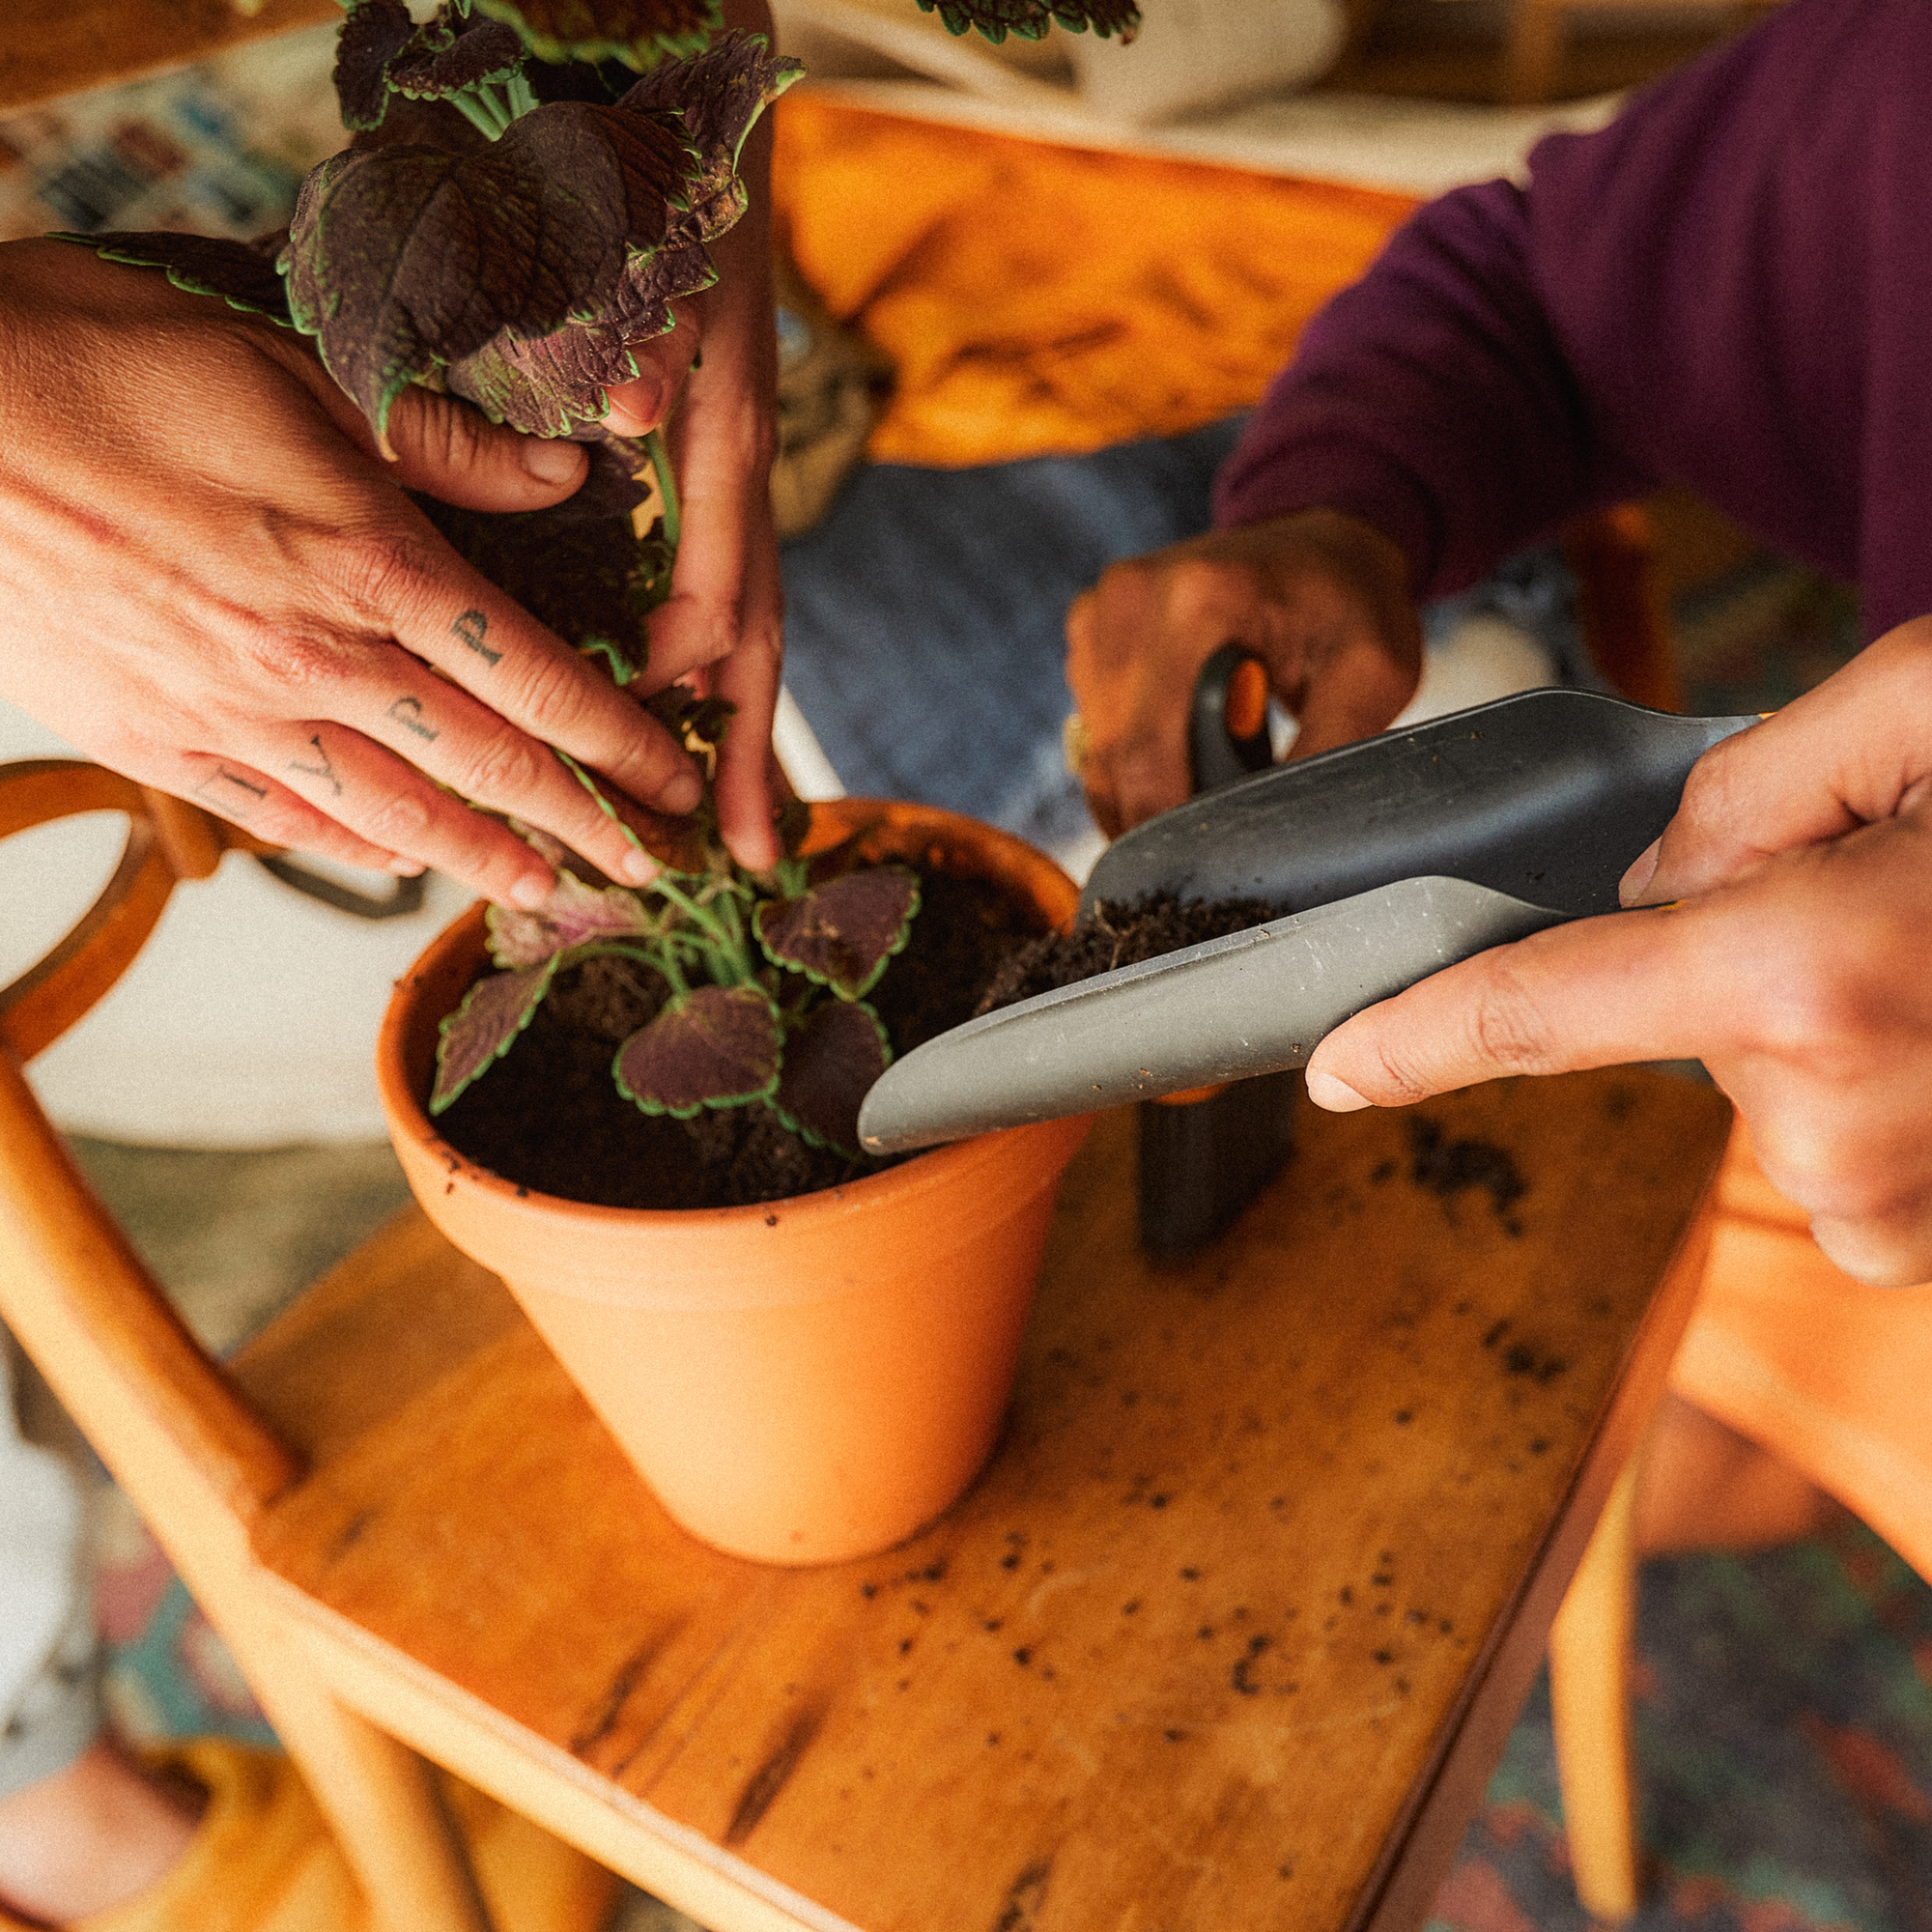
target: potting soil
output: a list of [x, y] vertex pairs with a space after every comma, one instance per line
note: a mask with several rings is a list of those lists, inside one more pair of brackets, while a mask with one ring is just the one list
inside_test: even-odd
[[[706, 1108], [688, 1122], [645, 1114], [617, 1092], [611, 1071], [617, 1045], [653, 1015], [665, 997], [664, 980], [650, 968], [619, 958], [599, 958], [564, 972], [521, 1038], [445, 1111], [438, 1124], [453, 1148], [496, 1174], [536, 1191], [600, 1206], [662, 1208], [741, 1206], [814, 1191], [894, 1164], [905, 1156], [853, 1159], [803, 1142], [764, 1104]], [[867, 999], [886, 1027], [895, 1057], [971, 1016], [1007, 956], [1039, 936], [1037, 916], [989, 882], [928, 871], [921, 879], [922, 903], [906, 946]]]

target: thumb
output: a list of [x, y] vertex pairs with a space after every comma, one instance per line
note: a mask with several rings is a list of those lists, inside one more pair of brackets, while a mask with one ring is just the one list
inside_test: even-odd
[[1310, 1098], [1330, 1111], [1404, 1104], [1505, 1075], [1543, 1074], [1652, 1059], [1691, 1058], [1709, 1041], [1707, 983], [1697, 969], [1708, 915], [1698, 908], [1676, 906], [1577, 921], [1475, 955], [1365, 1010], [1323, 1038], [1307, 1065]]
[[512, 512], [546, 508], [571, 496], [587, 474], [587, 453], [574, 441], [530, 436], [491, 421], [463, 400], [412, 385], [395, 399], [387, 424], [387, 437], [395, 458], [384, 466], [397, 483], [457, 506], [475, 510]]

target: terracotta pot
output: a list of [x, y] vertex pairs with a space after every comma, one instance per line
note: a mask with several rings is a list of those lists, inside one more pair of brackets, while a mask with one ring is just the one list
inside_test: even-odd
[[[399, 984], [378, 1044], [379, 1088], [399, 1157], [421, 1208], [456, 1246], [499, 1275], [673, 1518], [700, 1539], [734, 1553], [779, 1563], [819, 1563], [872, 1553], [904, 1540], [952, 1503], [986, 1460], [1001, 1423], [1060, 1178], [1090, 1124], [1083, 1119], [1019, 1127], [942, 1148], [846, 1185], [754, 1207], [691, 1210], [612, 1209], [528, 1192], [471, 1164], [441, 1139], [424, 1109], [440, 1018], [456, 1005], [486, 955], [481, 905], [445, 930]], [[813, 807], [812, 843], [820, 847], [868, 824], [867, 855], [1000, 881], [1027, 897], [1055, 925], [1071, 919], [1077, 889], [1048, 859], [1007, 834], [936, 809], [845, 800]]]

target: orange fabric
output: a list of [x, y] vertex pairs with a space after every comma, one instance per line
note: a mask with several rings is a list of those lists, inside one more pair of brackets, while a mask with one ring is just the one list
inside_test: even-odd
[[873, 459], [947, 468], [1093, 448], [1192, 429], [1255, 402], [1317, 308], [1362, 272], [1416, 201], [1406, 195], [1264, 176], [1230, 168], [1059, 147], [861, 110], [806, 94], [789, 96], [777, 109], [773, 199], [795, 263], [837, 319], [854, 323], [895, 361], [898, 385], [867, 449]]
[[1903, 1290], [1869, 1288], [1837, 1270], [1811, 1240], [1804, 1212], [1776, 1192], [1758, 1168], [1741, 1122], [1733, 1135], [1719, 1184], [1719, 1213], [1700, 1298], [1671, 1376], [1672, 1388], [1741, 1433], [1781, 1453], [1867, 1521], [1922, 1575], [1932, 1577], [1932, 1284]]

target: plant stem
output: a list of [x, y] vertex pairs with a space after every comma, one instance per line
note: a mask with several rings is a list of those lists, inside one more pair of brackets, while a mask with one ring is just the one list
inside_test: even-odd
[[655, 428], [647, 433], [644, 441], [653, 469], [663, 507], [664, 543], [674, 554], [679, 544], [680, 507], [678, 492], [668, 452], [660, 430]]
[[671, 882], [669, 872], [660, 872], [647, 889], [670, 900], [723, 952], [737, 952], [731, 933], [721, 922]]
[[496, 104], [481, 87], [455, 93], [446, 97], [484, 136], [493, 142], [498, 138], [509, 123], [495, 111]]
[[511, 74], [506, 84], [506, 92], [512, 118], [517, 118], [533, 111], [539, 104], [523, 70], [519, 69]]

